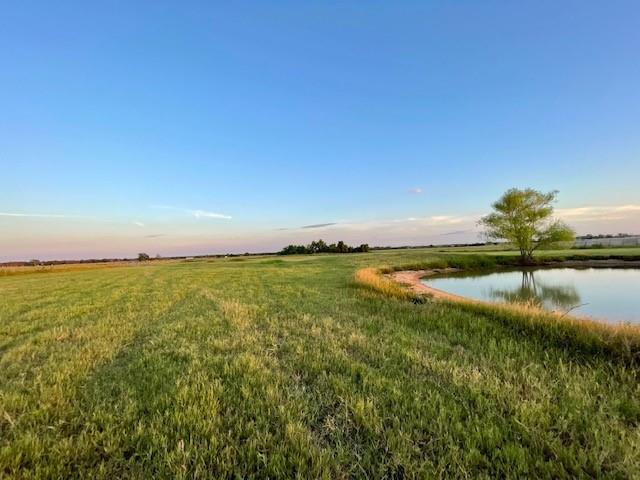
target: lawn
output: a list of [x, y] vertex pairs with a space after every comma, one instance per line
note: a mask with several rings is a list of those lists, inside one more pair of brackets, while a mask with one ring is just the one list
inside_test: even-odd
[[[604, 354], [591, 355], [540, 335], [529, 335], [485, 309], [429, 301], [420, 303], [384, 296], [353, 282], [356, 269], [442, 260], [453, 254], [428, 249], [383, 251], [364, 254], [218, 259], [60, 270], [0, 276], [0, 477], [166, 478], [287, 477], [312, 478], [391, 477], [587, 477], [638, 478], [640, 474], [640, 368]], [[639, 255], [639, 249], [545, 252], [550, 255]]]

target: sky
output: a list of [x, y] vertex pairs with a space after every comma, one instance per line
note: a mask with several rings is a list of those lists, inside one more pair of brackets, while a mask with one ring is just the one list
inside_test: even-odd
[[0, 5], [0, 260], [132, 257], [139, 253], [181, 255], [275, 251], [290, 243], [306, 243], [313, 239], [396, 246], [471, 242], [479, 240], [478, 219], [508, 187], [559, 190], [557, 213], [580, 233], [640, 232], [640, 4], [636, 1], [600, 1], [210, 2], [168, 1], [40, 2], [25, 0]]

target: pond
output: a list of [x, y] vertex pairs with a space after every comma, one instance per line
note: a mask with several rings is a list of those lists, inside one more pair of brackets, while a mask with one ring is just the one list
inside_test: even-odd
[[544, 309], [563, 313], [570, 311], [572, 315], [583, 316], [611, 323], [628, 322], [640, 325], [640, 269], [622, 268], [547, 268], [545, 269], [524, 269], [484, 273], [456, 273], [440, 277], [431, 277], [421, 280], [424, 284], [453, 294], [484, 301], [522, 303], [532, 303]]

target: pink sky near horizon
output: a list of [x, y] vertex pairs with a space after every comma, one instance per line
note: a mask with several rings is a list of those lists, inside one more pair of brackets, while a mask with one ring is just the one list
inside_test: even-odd
[[[312, 240], [321, 238], [330, 243], [341, 240], [353, 245], [367, 243], [371, 246], [410, 246], [435, 244], [470, 243], [482, 241], [477, 224], [480, 215], [443, 215], [417, 218], [379, 219], [358, 222], [348, 221], [288, 228], [259, 228], [239, 222], [199, 217], [192, 221], [162, 222], [114, 219], [109, 220], [57, 217], [15, 216], [0, 212], [0, 262], [29, 260], [36, 258], [41, 260], [103, 258], [133, 258], [141, 251], [151, 255], [174, 256], [277, 251], [289, 244], [307, 244]], [[593, 206], [557, 209], [557, 215], [575, 228], [578, 235], [593, 234], [640, 233], [640, 205], [621, 205], [617, 206]]]

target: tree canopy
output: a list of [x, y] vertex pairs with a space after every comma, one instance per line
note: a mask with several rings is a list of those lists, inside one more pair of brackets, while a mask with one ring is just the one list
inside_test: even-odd
[[553, 203], [556, 199], [558, 192], [554, 191], [543, 193], [530, 188], [522, 190], [514, 188], [504, 193], [492, 206], [494, 211], [481, 219], [480, 223], [485, 229], [486, 238], [496, 240], [503, 239], [512, 243], [519, 249], [521, 257], [523, 263], [532, 263], [534, 251], [540, 248], [547, 247], [562, 241], [572, 241], [575, 237], [575, 232], [563, 222], [553, 217]]
[[369, 252], [369, 244], [362, 244], [356, 248], [348, 245], [343, 241], [339, 241], [337, 244], [333, 243], [328, 245], [321, 238], [320, 240], [314, 241], [307, 245], [289, 245], [281, 250], [279, 254], [283, 255], [298, 254], [330, 253], [348, 253]]

